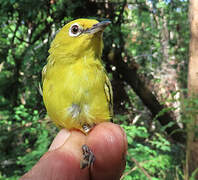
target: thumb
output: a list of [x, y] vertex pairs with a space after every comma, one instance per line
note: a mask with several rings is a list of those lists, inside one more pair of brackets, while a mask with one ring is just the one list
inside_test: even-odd
[[56, 149], [62, 146], [69, 137], [71, 133], [67, 130], [66, 129], [62, 129], [57, 135], [54, 139], [51, 145], [50, 146], [49, 151], [51, 151]]
[[71, 179], [69, 180], [77, 179], [77, 177], [82, 177], [82, 180], [87, 179], [89, 179], [88, 171], [82, 171], [80, 170], [81, 148], [82, 144], [84, 143], [85, 137], [81, 132], [77, 131], [72, 131], [70, 132], [64, 129], [57, 134], [57, 135], [53, 141], [48, 151], [41, 158], [35, 166], [20, 179], [21, 180], [47, 180], [51, 179], [53, 180], [57, 179], [66, 180]]

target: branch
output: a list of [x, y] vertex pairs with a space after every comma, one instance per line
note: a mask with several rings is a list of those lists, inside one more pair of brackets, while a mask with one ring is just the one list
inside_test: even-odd
[[14, 33], [12, 30], [12, 29], [8, 26], [10, 30], [13, 32], [13, 37], [11, 41], [12, 46], [13, 45], [15, 37], [16, 37], [16, 33], [20, 25], [20, 18], [18, 18], [16, 27], [14, 31]]
[[52, 22], [48, 23], [46, 20], [46, 25], [44, 29], [39, 32], [31, 42], [33, 44], [42, 37], [44, 36], [44, 34], [48, 32], [48, 30], [49, 32], [53, 23]]
[[128, 171], [126, 172], [121, 176], [120, 180], [122, 180], [128, 175], [132, 172], [136, 170], [138, 167], [136, 166], [134, 167]]
[[[137, 165], [136, 166], [132, 168], [128, 171], [123, 174], [120, 179], [121, 180], [123, 180], [125, 176], [129, 175], [130, 173], [134, 171], [138, 168], [139, 168]], [[153, 161], [154, 160], [145, 160], [147, 161], [138, 162], [138, 163], [141, 167], [143, 163], [144, 165], [145, 163]], [[133, 161], [134, 161], [134, 159], [130, 159]], [[150, 176], [150, 175], [149, 174], [149, 176]]]
[[15, 36], [16, 38], [22, 42], [23, 42], [27, 44], [32, 45], [32, 43], [21, 38], [17, 36]]
[[140, 170], [141, 168], [141, 170], [144, 174], [149, 180], [152, 180], [152, 178], [147, 172], [140, 164], [136, 159], [132, 157], [131, 159], [136, 165]]
[[149, 109], [155, 118], [156, 116], [162, 126], [166, 126], [172, 122], [175, 122], [175, 124], [170, 127], [169, 126], [166, 128], [166, 132], [176, 141], [183, 143], [185, 142], [185, 137], [183, 132], [177, 130], [180, 130], [180, 128], [176, 123], [174, 119], [171, 116], [171, 112], [164, 112], [160, 117], [159, 114], [165, 108], [167, 108], [165, 106], [160, 104], [160, 103], [149, 88], [146, 86], [145, 82], [142, 77], [141, 78], [137, 71], [138, 67], [130, 67], [122, 60], [121, 53], [119, 49], [117, 49], [115, 57], [116, 57], [116, 60], [114, 60], [116, 68], [118, 72], [118, 73], [122, 75], [122, 79], [128, 83], [133, 89], [136, 94], [137, 94], [148, 109]]
[[120, 13], [118, 17], [118, 19], [116, 23], [116, 24], [120, 25], [121, 24], [123, 19], [123, 15], [124, 9], [127, 3], [127, 0], [124, 0], [123, 4], [122, 2], [122, 7]]
[[[172, 118], [171, 114], [174, 114], [171, 112], [164, 112], [164, 111], [167, 107], [161, 104], [154, 95], [150, 89], [146, 85], [145, 81], [138, 73], [138, 64], [136, 68], [136, 65], [132, 64], [132, 67], [129, 67], [128, 64], [123, 61], [121, 53], [126, 51], [124, 49], [125, 45], [125, 41], [122, 32], [120, 31], [122, 30], [118, 31], [119, 40], [120, 44], [115, 49], [115, 59], [112, 61], [114, 66], [116, 66], [117, 72], [122, 76], [122, 80], [128, 83], [133, 89], [135, 93], [139, 96], [143, 103], [151, 112], [154, 117], [159, 121], [162, 126], [166, 126], [166, 130], [167, 134], [171, 136], [173, 140], [183, 143], [184, 143], [186, 138], [184, 133], [183, 133], [178, 125], [175, 120], [175, 119]], [[119, 21], [117, 21], [115, 25], [120, 27], [122, 23], [123, 16], [126, 0], [125, 0], [121, 9], [119, 17]], [[171, 126], [169, 126], [172, 122], [176, 123]]]

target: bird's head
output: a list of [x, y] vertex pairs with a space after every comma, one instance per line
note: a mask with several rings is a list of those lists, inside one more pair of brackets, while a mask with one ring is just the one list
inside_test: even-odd
[[80, 59], [81, 57], [88, 56], [92, 56], [96, 58], [100, 58], [102, 53], [103, 44], [102, 37], [102, 33], [104, 30], [106, 26], [110, 24], [110, 21], [106, 21], [98, 22], [97, 20], [89, 19], [79, 19], [72, 21], [65, 25], [57, 34], [51, 45], [51, 47], [49, 51], [50, 52], [50, 56], [57, 57], [59, 58], [57, 59], [65, 59], [66, 61], [70, 61], [70, 59]]

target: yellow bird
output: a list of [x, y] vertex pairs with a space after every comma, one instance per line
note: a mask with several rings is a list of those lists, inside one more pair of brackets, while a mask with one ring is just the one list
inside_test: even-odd
[[66, 24], [58, 33], [52, 43], [49, 52], [50, 53], [47, 64], [43, 69], [42, 73], [43, 87], [43, 98], [48, 114], [55, 124], [60, 127], [69, 129], [79, 129], [86, 134], [95, 125], [102, 122], [108, 121], [112, 118], [113, 110], [112, 90], [111, 85], [101, 61], [103, 45], [102, 35], [105, 27], [109, 25], [111, 21], [106, 21], [98, 22], [97, 20], [89, 19], [77, 19]]
[[100, 122], [109, 121], [112, 117], [112, 90], [110, 82], [101, 63], [101, 58], [103, 46], [102, 35], [106, 26], [110, 24], [110, 21], [105, 21], [99, 22], [92, 19], [77, 19], [65, 25], [58, 33], [52, 43], [49, 52], [50, 53], [47, 64], [43, 69], [42, 73], [43, 85], [43, 98], [49, 117], [60, 127], [71, 129], [79, 129], [85, 133], [92, 127]]

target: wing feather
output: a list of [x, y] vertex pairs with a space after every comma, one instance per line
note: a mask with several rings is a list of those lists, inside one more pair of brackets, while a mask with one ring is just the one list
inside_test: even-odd
[[109, 109], [111, 118], [113, 115], [113, 93], [111, 84], [108, 77], [106, 76], [104, 87], [106, 97], [109, 104]]

